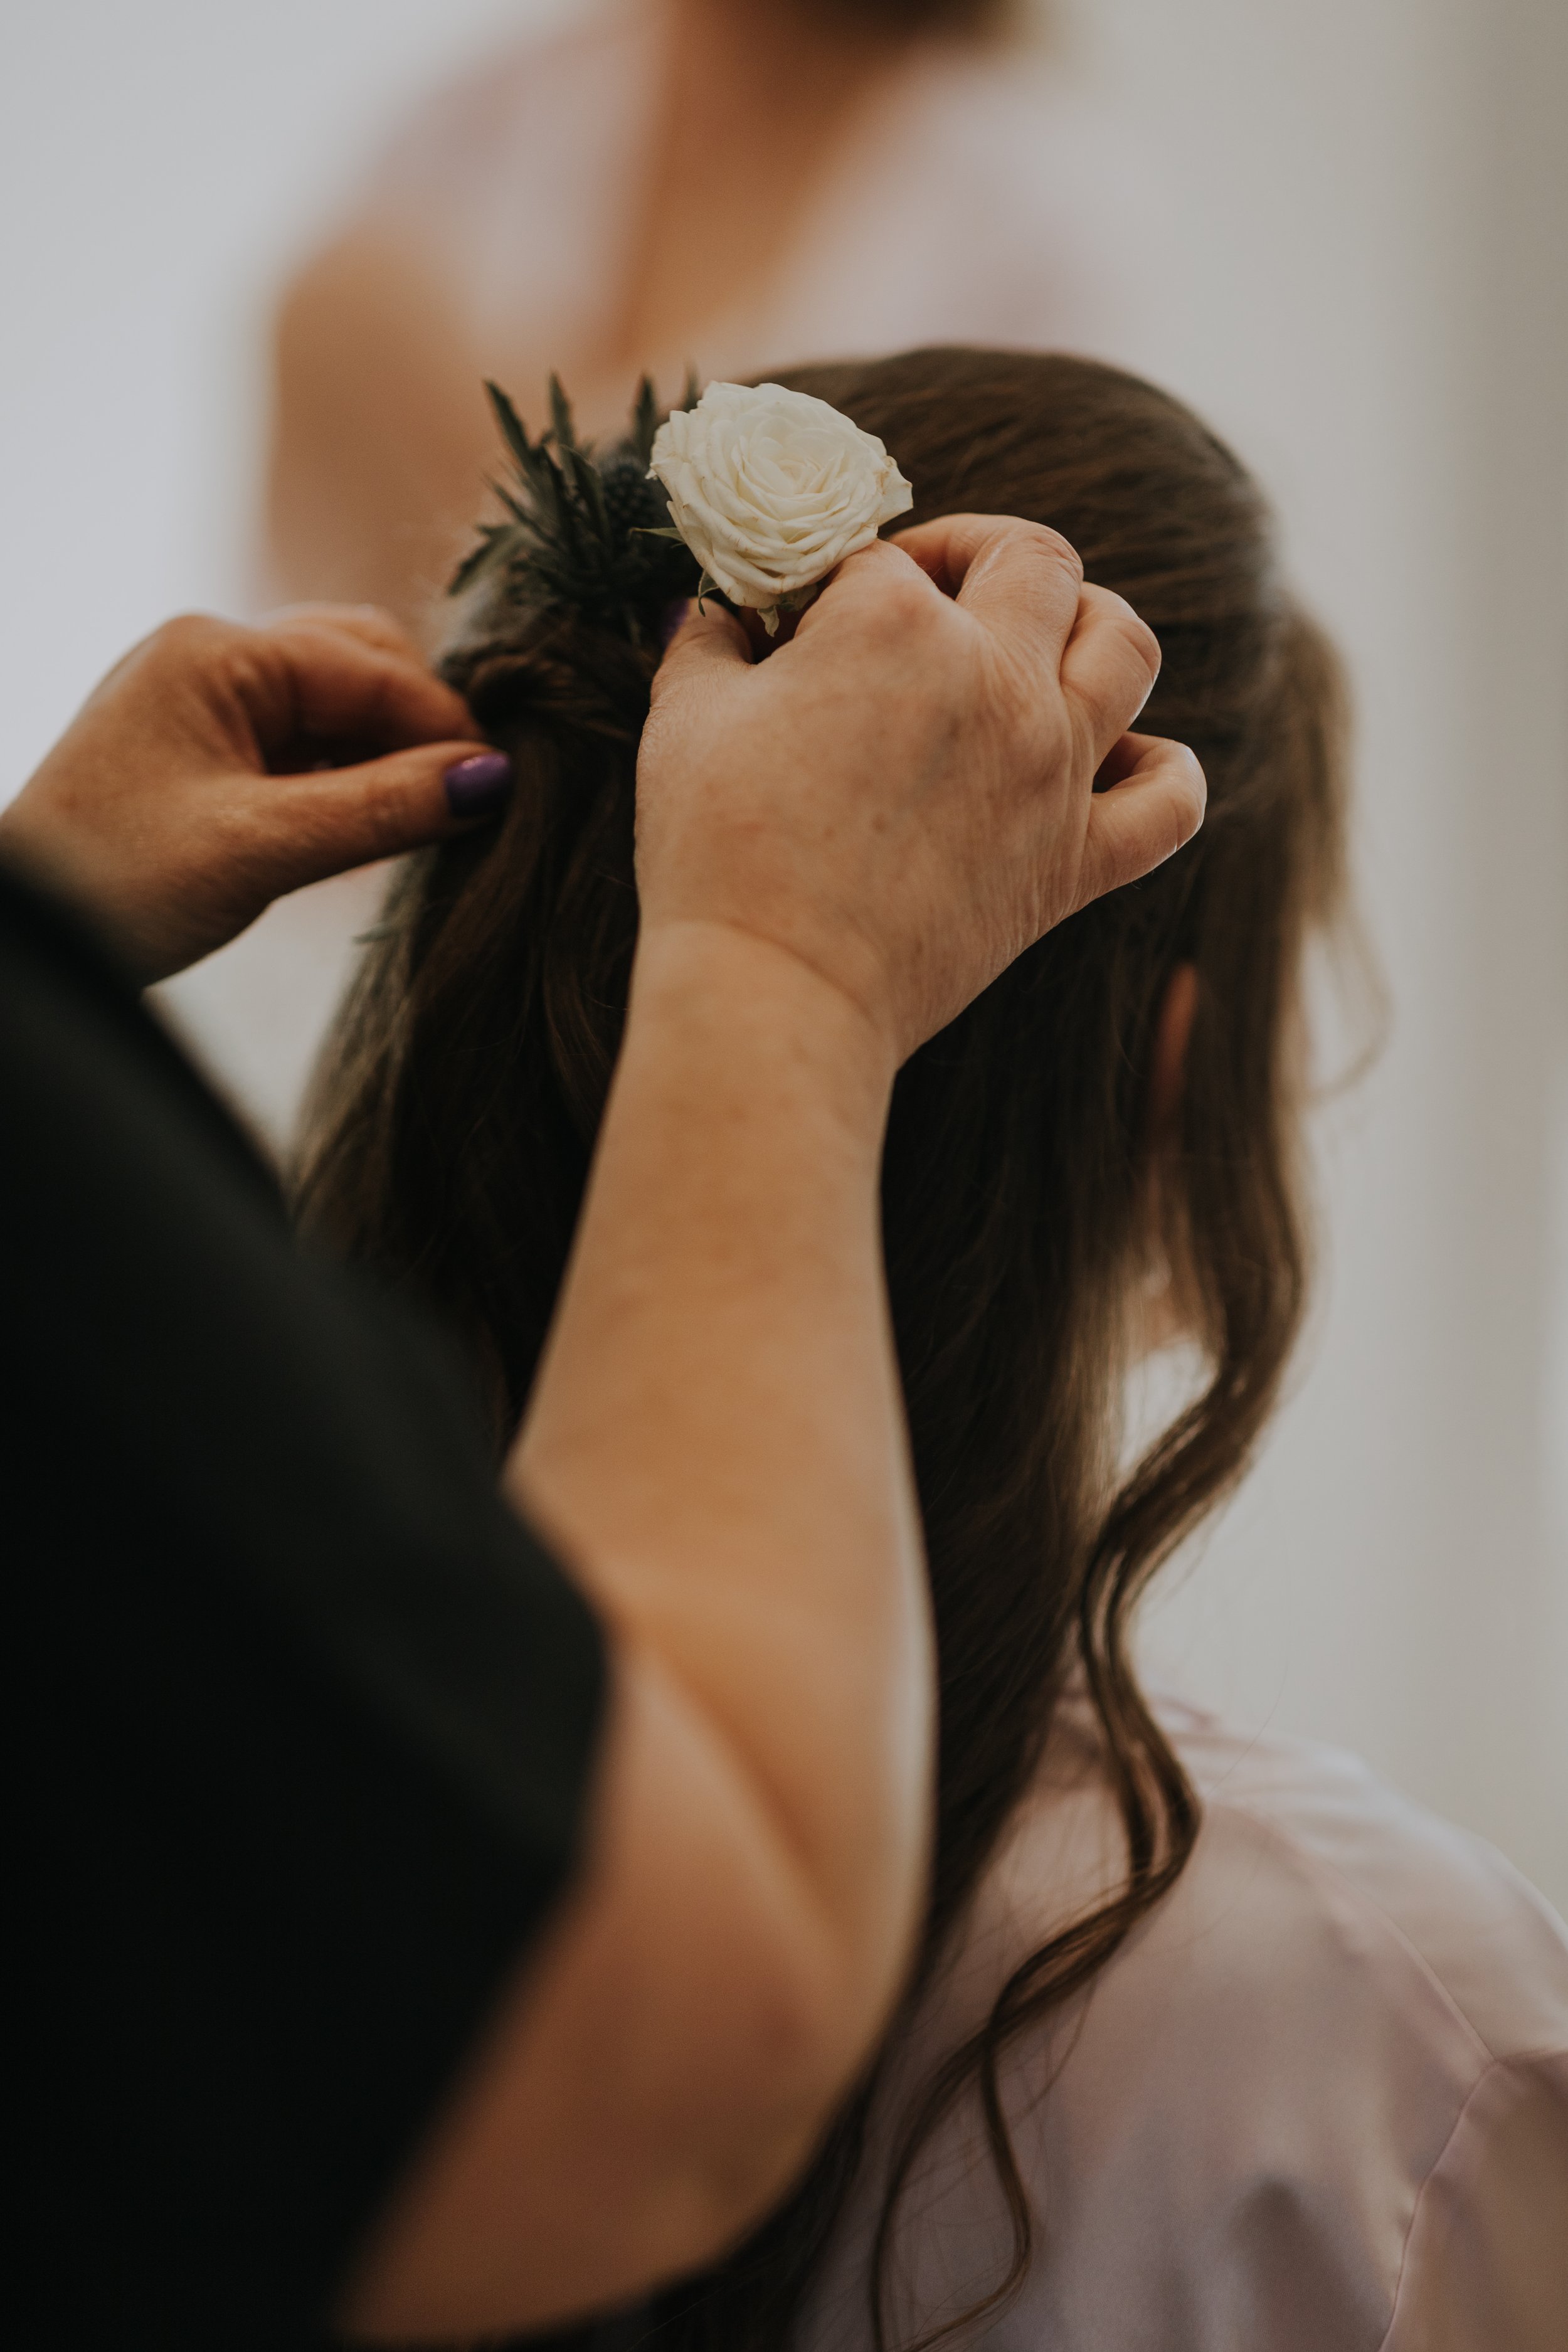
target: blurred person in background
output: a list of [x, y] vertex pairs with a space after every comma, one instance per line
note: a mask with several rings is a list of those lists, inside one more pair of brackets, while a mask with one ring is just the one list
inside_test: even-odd
[[[645, 369], [671, 398], [687, 377], [752, 378], [805, 349], [851, 356], [936, 341], [1064, 348], [1136, 362], [1160, 273], [1149, 267], [1155, 206], [1138, 201], [1135, 157], [1041, 49], [1045, 7], [1029, 0], [606, 0], [543, 37], [531, 37], [427, 101], [390, 144], [350, 218], [287, 292], [278, 323], [266, 572], [276, 598], [364, 600], [395, 611], [425, 644], [440, 633], [440, 593], [472, 520], [492, 446], [481, 378], [503, 383], [537, 425], [552, 370], [568, 383], [584, 431], [617, 430]], [[257, 932], [176, 983], [166, 1003], [192, 1043], [276, 1145], [282, 1145], [354, 938], [374, 918], [378, 876], [346, 875], [273, 910]]]
[[937, 341], [1061, 348], [1133, 359], [1146, 296], [1129, 158], [1037, 49], [1040, 12], [1021, 0], [616, 0], [542, 39], [529, 39], [428, 101], [386, 151], [353, 217], [289, 289], [279, 319], [268, 529], [273, 583], [280, 595], [375, 600], [422, 632], [472, 515], [491, 439], [480, 378], [505, 383], [527, 415], [543, 415], [548, 373], [560, 372], [588, 434], [617, 427], [644, 370], [672, 397], [691, 367], [703, 378], [752, 377], [806, 349], [853, 356]]

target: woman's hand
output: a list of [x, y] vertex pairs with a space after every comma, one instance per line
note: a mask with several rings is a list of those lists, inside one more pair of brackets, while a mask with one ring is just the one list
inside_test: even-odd
[[436, 840], [493, 811], [506, 792], [510, 772], [502, 754], [475, 751], [476, 729], [461, 698], [434, 677], [398, 625], [373, 607], [293, 607], [257, 628], [199, 616], [173, 620], [135, 648], [98, 687], [69, 730], [0, 819], [0, 849], [32, 866], [84, 902], [148, 982], [184, 968], [237, 935], [275, 898], [310, 882]]
[[660, 668], [638, 769], [638, 868], [645, 941], [668, 924], [719, 923], [791, 951], [860, 1008], [899, 1060], [948, 1022], [1030, 943], [1094, 898], [1148, 871], [1196, 832], [1205, 807], [1203, 772], [1182, 746], [1126, 734], [1159, 674], [1155, 637], [1121, 598], [1085, 583], [1077, 554], [1055, 531], [1016, 520], [960, 515], [917, 528], [850, 558], [805, 614], [791, 642], [755, 664], [740, 624], [717, 608], [689, 620]]

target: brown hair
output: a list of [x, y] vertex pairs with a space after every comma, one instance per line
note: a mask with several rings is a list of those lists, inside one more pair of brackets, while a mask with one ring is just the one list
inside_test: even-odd
[[[914, 2155], [956, 2098], [977, 2095], [1014, 2227], [1014, 2261], [984, 2308], [998, 2305], [1024, 2274], [1033, 2224], [998, 2101], [998, 2058], [1013, 2036], [1087, 1983], [1181, 1871], [1197, 1831], [1194, 1794], [1137, 1686], [1128, 1651], [1131, 1606], [1152, 1571], [1240, 1475], [1275, 1399], [1303, 1307], [1307, 1251], [1297, 1167], [1299, 1081], [1290, 1043], [1305, 934], [1334, 915], [1342, 889], [1342, 699], [1332, 655], [1281, 587], [1261, 499], [1234, 457], [1176, 401], [1120, 371], [1073, 358], [945, 349], [786, 374], [882, 437], [917, 488], [915, 520], [956, 509], [1012, 512], [1055, 525], [1080, 550], [1088, 577], [1124, 594], [1159, 635], [1164, 667], [1142, 725], [1192, 744], [1209, 778], [1209, 815], [1199, 837], [1145, 880], [1087, 908], [1026, 954], [900, 1073], [887, 1140], [883, 1192], [887, 1266], [921, 1503], [938, 1635], [941, 1721], [935, 1863], [910, 2002], [929, 1979], [1037, 1763], [1064, 1675], [1082, 1671], [1126, 1836], [1127, 1872], [1119, 1894], [1037, 1951], [1003, 1989], [984, 2026], [922, 2089], [895, 2158], [870, 2293], [880, 2346], [889, 2221]], [[517, 765], [518, 789], [500, 825], [412, 862], [395, 888], [387, 939], [368, 956], [320, 1077], [299, 1191], [307, 1219], [432, 1299], [468, 1341], [503, 1437], [520, 1416], [553, 1306], [620, 1033], [637, 920], [632, 858], [634, 761], [654, 660], [614, 636], [498, 605], [454, 648], [446, 667]], [[1130, 1295], [1149, 1255], [1152, 1195], [1145, 1098], [1157, 1020], [1173, 972], [1194, 966], [1197, 1001], [1175, 1133], [1161, 1151], [1160, 1220], [1207, 1372], [1200, 1393], [1120, 1481], [1115, 1469]], [[658, 2343], [744, 2352], [782, 2345], [857, 2167], [875, 2066], [790, 2202], [732, 2258], [663, 2298]]]

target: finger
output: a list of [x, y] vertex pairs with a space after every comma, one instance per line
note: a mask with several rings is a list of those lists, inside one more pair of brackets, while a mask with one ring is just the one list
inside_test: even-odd
[[1100, 793], [1129, 780], [1134, 772], [1148, 743], [1152, 739], [1133, 733], [1123, 733], [1101, 761], [1094, 775], [1093, 791]]
[[385, 608], [371, 604], [352, 604], [324, 602], [305, 601], [279, 607], [263, 615], [257, 625], [266, 631], [302, 623], [334, 628], [366, 644], [403, 654], [413, 660], [422, 660], [421, 649], [407, 630]]
[[1161, 651], [1155, 635], [1122, 598], [1101, 587], [1086, 584], [1080, 591], [1077, 615], [1061, 658], [1060, 677], [1064, 695], [1080, 720], [1092, 745], [1096, 767], [1112, 751], [1145, 705], [1160, 673]]
[[416, 654], [365, 639], [335, 625], [300, 617], [256, 633], [241, 669], [241, 690], [263, 754], [271, 765], [286, 765], [290, 753], [304, 744], [316, 756], [340, 742], [351, 755], [368, 747], [379, 751], [480, 733], [460, 696], [433, 674]]
[[503, 753], [488, 750], [476, 755], [472, 742], [450, 740], [402, 751], [360, 765], [278, 780], [261, 812], [269, 836], [275, 894], [441, 840], [498, 814], [511, 790], [511, 764]]
[[1083, 569], [1077, 552], [1062, 536], [1045, 526], [1014, 518], [959, 513], [899, 533], [892, 543], [911, 557], [934, 583], [1009, 647], [1035, 661], [1058, 662], [1077, 619]]
[[877, 540], [840, 562], [814, 599], [800, 614], [793, 634], [803, 636], [821, 627], [828, 618], [843, 619], [848, 607], [869, 599], [884, 608], [912, 592], [922, 600], [931, 599], [929, 580], [906, 551], [891, 541]]
[[668, 644], [653, 682], [652, 701], [656, 709], [689, 692], [707, 690], [721, 677], [752, 667], [752, 652], [744, 629], [733, 614], [709, 598], [700, 605], [693, 600], [684, 621]]
[[1191, 839], [1202, 824], [1206, 801], [1206, 783], [1199, 761], [1186, 747], [1158, 738], [1128, 736], [1113, 756], [1122, 778], [1090, 800], [1077, 903], [1079, 907], [1148, 873]]

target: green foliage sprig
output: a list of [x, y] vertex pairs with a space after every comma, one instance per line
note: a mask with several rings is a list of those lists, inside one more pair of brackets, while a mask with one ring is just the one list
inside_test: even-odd
[[[629, 437], [601, 457], [577, 436], [570, 404], [557, 378], [551, 376], [551, 425], [533, 441], [508, 395], [491, 381], [485, 385], [510, 464], [510, 479], [490, 482], [508, 520], [479, 524], [479, 543], [458, 568], [447, 592], [457, 596], [489, 576], [504, 582], [506, 595], [540, 611], [560, 609], [621, 634], [638, 647], [654, 641], [669, 604], [699, 592], [701, 567], [669, 527], [668, 497], [647, 471], [659, 415], [650, 379], [640, 383]], [[684, 405], [694, 404], [699, 388], [691, 382]]]

